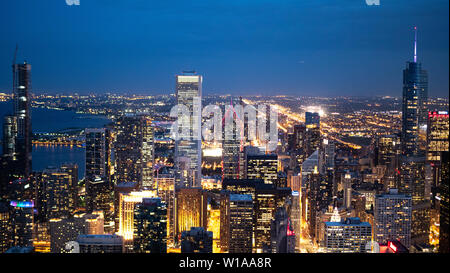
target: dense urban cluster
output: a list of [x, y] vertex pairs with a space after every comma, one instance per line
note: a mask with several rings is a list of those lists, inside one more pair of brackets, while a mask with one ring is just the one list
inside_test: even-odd
[[[194, 72], [184, 72], [175, 77], [176, 94], [155, 96], [121, 95], [31, 95], [31, 64], [13, 64], [13, 95], [0, 93], [0, 101], [13, 101], [14, 113], [3, 117], [3, 153], [0, 159], [0, 252], [163, 253], [301, 253], [311, 252], [350, 253], [448, 252], [449, 202], [449, 128], [448, 99], [428, 99], [428, 77], [415, 58], [404, 70], [402, 97], [317, 98], [284, 96], [202, 96], [202, 76]], [[191, 138], [174, 139], [170, 128], [175, 119], [169, 112], [173, 105], [186, 105], [192, 117], [195, 98], [200, 98], [203, 105], [230, 106], [233, 123], [232, 137], [217, 142]], [[111, 121], [102, 128], [88, 128], [57, 133], [31, 132], [32, 109], [38, 107], [107, 116]], [[248, 115], [239, 116], [233, 109], [237, 106], [271, 104], [278, 112], [278, 144], [275, 150], [269, 150], [264, 139], [249, 139]], [[75, 145], [85, 149], [84, 178], [78, 176], [78, 165], [72, 162], [38, 171], [32, 169], [32, 145]], [[187, 135], [194, 135], [191, 126]], [[187, 116], [188, 124], [195, 122]]]

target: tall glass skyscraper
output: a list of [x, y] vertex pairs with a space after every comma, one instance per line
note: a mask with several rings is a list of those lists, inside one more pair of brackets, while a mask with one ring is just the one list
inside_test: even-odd
[[[177, 169], [177, 181], [180, 185], [187, 186], [201, 186], [201, 112], [202, 82], [202, 76], [189, 72], [187, 72], [176, 76], [176, 92], [177, 104], [186, 106], [189, 113], [189, 115], [178, 114], [178, 118], [179, 132], [181, 132], [175, 146], [175, 165]], [[188, 166], [182, 168], [183, 158], [187, 158]], [[196, 113], [196, 108], [200, 111]]]
[[17, 119], [17, 130], [16, 147], [17, 159], [19, 163], [21, 172], [20, 175], [26, 177], [31, 173], [31, 147], [32, 147], [31, 130], [31, 65], [25, 62], [22, 64], [13, 64], [13, 86], [14, 104], [13, 102], [14, 115]]
[[428, 84], [428, 78], [427, 71], [423, 70], [421, 63], [417, 62], [417, 30], [415, 27], [414, 56], [413, 62], [407, 62], [407, 66], [403, 73], [403, 90], [402, 113], [402, 136], [401, 134], [402, 152], [403, 155], [415, 155], [419, 153], [419, 130], [421, 126], [426, 125], [427, 119]]

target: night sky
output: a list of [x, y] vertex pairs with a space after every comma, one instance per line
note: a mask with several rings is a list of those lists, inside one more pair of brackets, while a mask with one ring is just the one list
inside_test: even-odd
[[67, 6], [64, 0], [1, 0], [0, 8], [0, 92], [10, 92], [12, 83], [11, 64], [17, 42], [19, 46], [18, 61], [26, 60], [32, 64], [33, 92], [69, 93], [74, 92], [83, 93], [124, 92], [144, 94], [168, 94], [174, 90], [174, 75], [184, 70], [195, 70], [204, 76], [203, 94], [273, 95], [280, 94], [303, 96], [386, 95], [401, 96], [403, 70], [406, 62], [413, 59], [413, 25], [419, 28], [418, 58], [429, 74], [429, 96], [448, 96], [449, 80], [449, 0], [381, 0], [381, 6], [367, 6], [364, 0], [106, 0], [80, 0], [80, 6]]

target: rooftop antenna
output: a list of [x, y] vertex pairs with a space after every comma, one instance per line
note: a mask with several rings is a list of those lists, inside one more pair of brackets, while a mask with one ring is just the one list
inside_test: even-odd
[[415, 25], [414, 30], [415, 34], [414, 43], [414, 63], [417, 63], [417, 28]]

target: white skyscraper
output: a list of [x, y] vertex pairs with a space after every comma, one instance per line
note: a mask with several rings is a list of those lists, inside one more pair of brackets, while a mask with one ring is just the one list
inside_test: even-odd
[[[201, 186], [201, 108], [202, 86], [202, 76], [187, 72], [176, 76], [176, 92], [177, 104], [186, 106], [188, 111], [188, 115], [179, 113], [178, 118], [179, 139], [176, 140], [175, 162], [177, 170], [177, 181], [179, 185], [190, 186]], [[189, 165], [187, 168], [181, 166], [183, 162], [179, 160], [187, 156]]]

